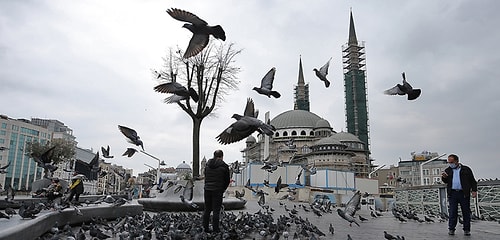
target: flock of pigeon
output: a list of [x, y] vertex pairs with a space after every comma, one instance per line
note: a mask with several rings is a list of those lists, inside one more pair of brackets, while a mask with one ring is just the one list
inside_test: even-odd
[[[194, 14], [187, 11], [175, 8], [167, 9], [167, 12], [172, 18], [185, 23], [183, 27], [189, 30], [193, 34], [182, 58], [189, 58], [197, 55], [208, 45], [211, 34], [214, 38], [226, 41], [226, 35], [221, 25], [211, 26], [204, 20]], [[274, 127], [257, 119], [257, 114], [253, 109], [253, 101], [249, 98], [247, 102], [246, 108], [243, 116], [235, 114], [231, 117], [237, 120], [216, 137], [219, 143], [224, 144], [228, 144], [236, 142], [247, 137], [256, 131], [263, 134], [272, 135]], [[162, 93], [168, 93], [173, 95], [165, 99], [165, 103], [177, 103], [182, 100], [191, 100], [198, 102], [199, 96], [195, 89], [183, 86], [175, 80], [175, 74], [171, 73], [170, 82], [165, 82], [153, 88], [156, 91]], [[262, 95], [269, 97], [280, 98], [281, 94], [277, 91], [272, 89], [276, 70], [273, 66], [262, 79], [259, 87], [254, 87], [253, 90]], [[414, 100], [421, 94], [421, 89], [414, 89], [407, 81], [403, 72], [403, 84], [398, 84], [394, 87], [383, 92], [388, 95], [407, 95], [409, 100]], [[327, 78], [331, 57], [319, 70], [315, 68], [313, 70], [318, 79], [324, 82], [326, 88], [330, 87], [330, 82]], [[157, 72], [157, 78], [164, 80], [169, 80], [161, 74]], [[253, 111], [246, 111], [251, 107]]]

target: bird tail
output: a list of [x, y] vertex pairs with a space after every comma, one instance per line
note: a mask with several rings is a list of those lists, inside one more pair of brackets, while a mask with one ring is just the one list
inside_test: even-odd
[[226, 40], [226, 38], [225, 33], [223, 29], [220, 25], [215, 25], [217, 26], [212, 27], [213, 35], [215, 38], [220, 39], [224, 41]]
[[326, 80], [323, 82], [325, 83], [325, 87], [328, 88], [330, 85], [330, 81]]
[[269, 136], [272, 136], [273, 135], [275, 130], [276, 130], [275, 127], [269, 124], [264, 124], [266, 123], [262, 124], [259, 128], [260, 132], [265, 134]]
[[421, 89], [413, 89], [412, 91], [408, 93], [408, 100], [413, 100], [419, 97], [421, 93]]
[[279, 97], [281, 96], [279, 92], [275, 91], [271, 91], [271, 93], [270, 93], [273, 97], [277, 98], [281, 98]]
[[199, 100], [199, 96], [195, 90], [196, 89], [194, 89], [190, 87], [189, 89], [189, 93], [190, 97], [194, 100], [192, 101], [198, 102]]

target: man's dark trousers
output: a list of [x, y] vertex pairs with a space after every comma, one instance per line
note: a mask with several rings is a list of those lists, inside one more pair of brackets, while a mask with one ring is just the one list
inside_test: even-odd
[[457, 224], [458, 216], [458, 205], [460, 205], [463, 218], [463, 231], [470, 231], [471, 227], [470, 223], [471, 217], [470, 202], [470, 198], [466, 198], [463, 191], [452, 190], [450, 196], [448, 196], [449, 204], [449, 229], [454, 231]]
[[223, 195], [224, 191], [216, 191], [204, 190], [205, 206], [205, 210], [203, 218], [203, 226], [205, 231], [209, 231], [209, 224], [210, 214], [213, 210], [212, 222], [213, 230], [215, 232], [220, 232], [219, 224], [220, 218], [220, 211], [221, 211]]

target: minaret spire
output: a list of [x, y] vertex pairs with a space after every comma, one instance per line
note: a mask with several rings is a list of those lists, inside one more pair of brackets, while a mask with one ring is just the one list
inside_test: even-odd
[[309, 85], [305, 84], [302, 65], [301, 56], [299, 58], [299, 65], [298, 82], [296, 86], [294, 87], [295, 93], [294, 111], [295, 110], [303, 110], [308, 111], [310, 110], [309, 95]]
[[358, 45], [357, 37], [356, 35], [354, 23], [352, 12], [352, 10], [351, 8], [350, 15], [350, 20], [349, 33], [348, 44], [351, 45]]
[[301, 58], [301, 54], [299, 57], [299, 65], [298, 82], [299, 87], [300, 85], [304, 85], [305, 83], [304, 79], [303, 70]]

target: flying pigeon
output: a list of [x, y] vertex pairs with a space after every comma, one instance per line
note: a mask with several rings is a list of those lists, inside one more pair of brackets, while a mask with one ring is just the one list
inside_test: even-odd
[[144, 150], [143, 142], [140, 139], [140, 138], [135, 130], [127, 127], [125, 126], [118, 125], [118, 128], [127, 139], [130, 143], [134, 144], [137, 146], [141, 146], [142, 150]]
[[301, 179], [302, 171], [303, 173], [303, 168], [301, 168], [296, 178], [296, 180], [295, 184], [298, 185], [302, 185], [300, 179]]
[[173, 8], [167, 10], [168, 14], [175, 19], [184, 22], [189, 22], [183, 25], [183, 27], [191, 31], [193, 35], [185, 52], [183, 57], [188, 58], [196, 55], [204, 49], [208, 45], [209, 39], [209, 35], [211, 35], [218, 39], [225, 41], [226, 39], [225, 33], [223, 29], [220, 25], [213, 26], [209, 26], [208, 23], [195, 15], [187, 11]]
[[274, 135], [275, 127], [269, 124], [264, 123], [255, 117], [254, 104], [252, 99], [248, 97], [244, 115], [235, 114], [231, 117], [236, 119], [237, 121], [233, 123], [221, 133], [216, 137], [219, 143], [224, 144], [228, 144], [236, 142], [246, 138], [256, 131], [263, 134], [270, 136]]
[[10, 161], [4, 166], [0, 167], [0, 174], [3, 173], [7, 173], [6, 169], [10, 166]]
[[275, 193], [279, 193], [282, 188], [288, 187], [288, 184], [284, 184], [283, 185], [282, 180], [281, 176], [280, 176], [277, 181], [275, 188]]
[[325, 87], [327, 88], [330, 86], [330, 82], [329, 81], [326, 77], [328, 73], [328, 71], [330, 60], [333, 58], [330, 58], [326, 64], [322, 66], [319, 70], [315, 68], [313, 70], [318, 78], [325, 83]]
[[8, 150], [9, 148], [2, 146], [0, 147], [0, 151]]
[[360, 191], [357, 191], [349, 201], [343, 211], [341, 208], [337, 209], [338, 215], [349, 222], [351, 227], [352, 223], [354, 223], [359, 226], [360, 226], [357, 222], [354, 216], [357, 210], [360, 209], [360, 205], [361, 195]]
[[198, 209], [200, 207], [195, 203], [193, 201], [193, 192], [194, 184], [192, 179], [188, 180], [187, 180], [186, 184], [184, 187], [183, 193], [180, 196], [181, 201], [187, 206], [194, 209]]
[[32, 155], [33, 159], [37, 162], [38, 166], [43, 168], [51, 172], [54, 172], [58, 167], [54, 165], [51, 164], [53, 155], [54, 155], [54, 150], [56, 146], [53, 146], [47, 150], [39, 156]]
[[254, 90], [260, 94], [268, 96], [268, 97], [272, 96], [276, 98], [278, 98], [282, 95], [278, 92], [272, 90], [273, 86], [274, 77], [275, 75], [276, 69], [274, 66], [264, 77], [261, 81], [261, 83], [260, 87], [254, 87], [253, 90]]
[[132, 157], [137, 151], [136, 149], [132, 148], [127, 148], [127, 150], [121, 155], [123, 156]]
[[172, 96], [168, 97], [164, 100], [166, 103], [171, 103], [178, 102], [182, 100], [187, 100], [190, 98], [194, 100], [192, 101], [198, 102], [199, 98], [199, 96], [195, 90], [191, 87], [188, 89], [177, 82], [166, 82], [168, 83], [163, 83], [154, 87], [155, 92], [165, 93], [169, 93], [173, 94]]
[[101, 151], [104, 158], [112, 158], [115, 156], [110, 156], [110, 148], [108, 144], [107, 148], [101, 147]]
[[403, 84], [398, 84], [394, 87], [384, 91], [384, 94], [389, 95], [408, 95], [407, 98], [409, 100], [414, 100], [419, 97], [421, 93], [421, 89], [413, 89], [411, 85], [406, 81], [405, 72], [403, 72], [402, 75], [403, 80]]

